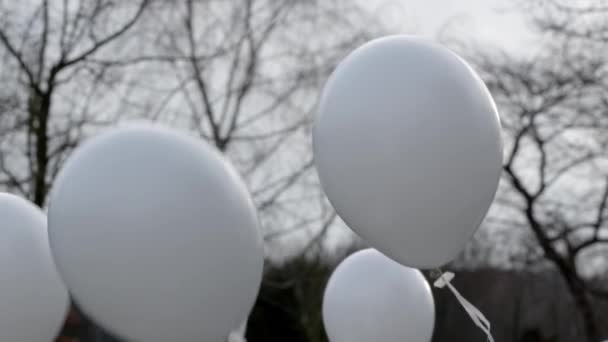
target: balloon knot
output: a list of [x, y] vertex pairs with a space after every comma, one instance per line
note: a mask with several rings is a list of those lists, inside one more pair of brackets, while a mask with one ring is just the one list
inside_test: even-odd
[[454, 273], [450, 272], [447, 272], [440, 274], [436, 279], [433, 285], [437, 288], [443, 288], [450, 282], [454, 279]]

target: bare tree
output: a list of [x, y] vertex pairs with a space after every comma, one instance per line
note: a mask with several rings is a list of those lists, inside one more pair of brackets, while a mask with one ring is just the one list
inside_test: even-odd
[[107, 80], [103, 69], [96, 67], [88, 61], [97, 56], [127, 33], [138, 21], [147, 5], [147, 0], [138, 3], [128, 2], [118, 4], [112, 1], [66, 1], [60, 2], [41, 1], [34, 6], [28, 3], [5, 3], [0, 8], [0, 49], [6, 53], [6, 63], [16, 71], [11, 75], [4, 75], [4, 81], [15, 86], [20, 91], [14, 97], [21, 99], [21, 110], [12, 126], [4, 128], [19, 136], [22, 145], [1, 152], [0, 174], [10, 180], [8, 186], [43, 207], [51, 181], [68, 153], [76, 145], [84, 124], [95, 123], [97, 119], [87, 111], [87, 105]]
[[[157, 5], [149, 18], [160, 28], [153, 47], [157, 56], [167, 57], [149, 64], [134, 86], [141, 100], [127, 102], [125, 111], [133, 112], [189, 130], [214, 145], [231, 159], [248, 183], [265, 229], [265, 240], [270, 243], [293, 235], [316, 241], [315, 236], [324, 234], [335, 217], [325, 200], [314, 173], [310, 143], [310, 124], [321, 86], [339, 59], [372, 34], [372, 27], [379, 27], [358, 5], [348, 1], [336, 2], [248, 0], [225, 2], [188, 0], [181, 2], [170, 2]], [[140, 84], [159, 86], [144, 93]], [[312, 228], [315, 232], [312, 237], [306, 235]], [[113, 65], [117, 68], [125, 67], [123, 63]]]
[[576, 37], [584, 31], [570, 31], [560, 25], [553, 27], [543, 21], [543, 28], [560, 29], [560, 36], [554, 36], [551, 45], [541, 53], [531, 57], [517, 57], [487, 52], [473, 57], [498, 105], [506, 138], [504, 172], [506, 186], [499, 196], [497, 216], [509, 227], [524, 226], [530, 229], [542, 254], [560, 273], [574, 299], [583, 321], [587, 341], [600, 341], [601, 333], [592, 305], [594, 296], [607, 297], [608, 291], [595, 287], [585, 275], [585, 261], [589, 252], [608, 247], [608, 95], [608, 62], [602, 57], [607, 46], [596, 41], [590, 44]]

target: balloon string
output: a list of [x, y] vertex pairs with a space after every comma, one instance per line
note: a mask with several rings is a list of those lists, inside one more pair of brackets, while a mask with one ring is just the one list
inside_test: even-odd
[[440, 269], [436, 270], [438, 275], [436, 280], [434, 284], [435, 287], [440, 288], [447, 286], [448, 288], [454, 295], [460, 304], [465, 310], [468, 314], [476, 326], [477, 326], [486, 334], [488, 342], [494, 342], [493, 338], [490, 331], [490, 323], [480, 310], [478, 309], [460, 294], [458, 290], [451, 284], [451, 280], [454, 278], [454, 274], [451, 272], [442, 272]]

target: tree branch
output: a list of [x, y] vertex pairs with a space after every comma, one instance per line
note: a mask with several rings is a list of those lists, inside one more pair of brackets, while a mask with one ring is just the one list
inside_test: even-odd
[[48, 0], [43, 0], [43, 31], [41, 37], [41, 45], [38, 56], [38, 63], [37, 82], [41, 83], [45, 67], [45, 58], [48, 40], [49, 40], [49, 17]]
[[114, 32], [103, 38], [97, 41], [90, 47], [76, 56], [70, 59], [63, 59], [56, 65], [57, 69], [63, 69], [86, 59], [92, 55], [97, 51], [116, 39], [122, 35], [135, 25], [135, 24], [144, 12], [145, 9], [150, 1], [151, 0], [142, 0], [134, 16], [129, 20], [120, 28]]
[[[306, 171], [313, 167], [314, 163], [312, 159], [311, 159], [302, 166], [299, 171], [292, 174], [287, 177], [286, 181], [265, 200], [258, 205], [258, 210], [261, 212], [269, 208], [273, 204], [275, 203], [278, 198], [282, 194], [294, 184], [295, 184], [298, 179], [304, 175]], [[254, 192], [252, 195], [258, 194], [266, 190], [259, 190]]]
[[209, 124], [211, 128], [213, 139], [216, 146], [222, 151], [226, 148], [224, 139], [221, 135], [219, 124], [216, 120], [213, 106], [210, 100], [206, 82], [203, 78], [202, 72], [195, 57], [196, 55], [196, 44], [194, 36], [194, 11], [193, 0], [187, 0], [187, 12], [185, 24], [189, 46], [189, 50], [191, 65], [193, 72], [193, 77], [198, 88]]
[[23, 57], [19, 51], [17, 51], [10, 41], [5, 32], [0, 27], [0, 41], [5, 47], [13, 58], [15, 58], [19, 65], [21, 69], [26, 75], [28, 79], [28, 83], [31, 88], [40, 96], [43, 92], [32, 71], [27, 65], [24, 60]]

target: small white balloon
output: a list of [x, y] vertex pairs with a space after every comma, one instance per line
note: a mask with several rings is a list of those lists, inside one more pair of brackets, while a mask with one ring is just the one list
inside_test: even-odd
[[23, 342], [52, 342], [57, 335], [64, 321], [69, 305], [69, 295], [54, 265], [49, 247], [46, 218], [43, 212], [36, 206], [22, 198], [6, 193], [0, 193], [0, 337], [0, 341]]
[[402, 264], [419, 268], [434, 268], [453, 260], [463, 248], [484, 218], [495, 194], [501, 172], [502, 144], [499, 119], [495, 105], [487, 88], [472, 68], [458, 56], [440, 45], [418, 38], [407, 36], [391, 36], [372, 41], [355, 50], [338, 66], [325, 86], [313, 130], [314, 158], [322, 186], [329, 200], [345, 223], [371, 245]]
[[142, 342], [193, 341], [224, 342], [232, 329], [244, 321], [254, 302], [260, 286], [263, 263], [263, 252], [256, 211], [245, 185], [233, 167], [213, 148], [204, 142], [167, 129], [155, 127], [133, 127], [117, 129], [92, 139], [79, 148], [66, 164], [58, 177], [50, 198], [49, 221], [51, 245], [58, 267], [80, 308], [103, 327], [128, 340]]
[[367, 249], [353, 254], [344, 260], [333, 273], [326, 288], [323, 301], [323, 320], [330, 342], [367, 342], [372, 341], [395, 342], [429, 342], [432, 336], [435, 318], [435, 312], [433, 296], [429, 285], [420, 271], [399, 264], [373, 249]]

